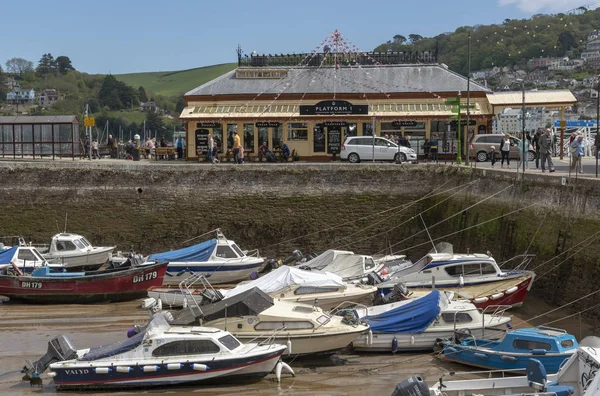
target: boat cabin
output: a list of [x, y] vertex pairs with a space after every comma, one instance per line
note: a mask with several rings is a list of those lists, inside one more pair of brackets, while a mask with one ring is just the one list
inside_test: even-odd
[[13, 246], [13, 247], [0, 251], [0, 267], [13, 263], [21, 270], [29, 273], [41, 266], [50, 266], [62, 268], [64, 266], [57, 264], [49, 264], [39, 251], [34, 246]]
[[491, 345], [486, 345], [486, 347], [497, 351], [519, 353], [533, 353], [534, 355], [559, 354], [576, 350], [579, 346], [577, 341], [573, 335], [567, 333], [565, 330], [542, 326], [534, 328], [528, 328], [518, 329], [507, 333], [503, 340], [495, 342]]
[[84, 237], [80, 235], [76, 234], [68, 233], [61, 233], [53, 236], [48, 251], [43, 253], [53, 253], [73, 251], [86, 251], [92, 248], [92, 244]]

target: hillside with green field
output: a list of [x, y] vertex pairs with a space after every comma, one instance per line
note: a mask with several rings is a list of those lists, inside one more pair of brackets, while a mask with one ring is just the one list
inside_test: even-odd
[[160, 72], [135, 73], [115, 75], [117, 79], [131, 86], [136, 87], [143, 86], [147, 92], [167, 97], [179, 96], [190, 90], [222, 75], [236, 68], [238, 64], [232, 63], [227, 64], [221, 64], [191, 69], [179, 71]]

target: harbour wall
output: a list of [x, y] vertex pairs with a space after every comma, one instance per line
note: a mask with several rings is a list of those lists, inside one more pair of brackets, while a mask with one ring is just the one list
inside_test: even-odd
[[[490, 252], [499, 263], [519, 254], [529, 253], [536, 256], [530, 266], [538, 275], [532, 291], [552, 304], [561, 305], [598, 290], [600, 275], [600, 183], [590, 179], [565, 179], [539, 174], [518, 175], [513, 173], [443, 165], [420, 166], [324, 164], [255, 165], [236, 167], [231, 165], [161, 164], [57, 161], [53, 162], [0, 162], [0, 204], [0, 236], [20, 235], [37, 243], [45, 242], [67, 222], [67, 231], [83, 234], [96, 245], [115, 245], [121, 250], [133, 249], [146, 253], [175, 249], [203, 239], [197, 236], [218, 228], [245, 249], [259, 248], [264, 256], [285, 258], [295, 249], [318, 252], [331, 248], [347, 249], [366, 254], [393, 251], [403, 252], [415, 261], [432, 248], [432, 242], [451, 241], [456, 252]], [[600, 293], [571, 306], [600, 325]], [[506, 268], [516, 265], [508, 261]]]

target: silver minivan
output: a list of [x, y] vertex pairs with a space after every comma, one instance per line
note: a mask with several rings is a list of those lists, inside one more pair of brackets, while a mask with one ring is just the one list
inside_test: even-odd
[[375, 137], [375, 143], [372, 136], [355, 136], [347, 138], [342, 146], [340, 156], [341, 160], [347, 160], [352, 163], [357, 163], [361, 161], [369, 161], [373, 160], [373, 154], [376, 161], [417, 162], [417, 154], [413, 149], [398, 145], [390, 140], [380, 137]]

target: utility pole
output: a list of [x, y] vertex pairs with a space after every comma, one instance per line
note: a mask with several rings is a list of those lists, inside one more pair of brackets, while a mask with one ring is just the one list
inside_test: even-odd
[[467, 123], [465, 140], [464, 144], [466, 156], [465, 159], [465, 164], [469, 166], [469, 149], [470, 147], [468, 141], [469, 136], [470, 118], [470, 84], [471, 62], [471, 33], [469, 30], [468, 35], [468, 64], [467, 87], [467, 102], [466, 125]]

